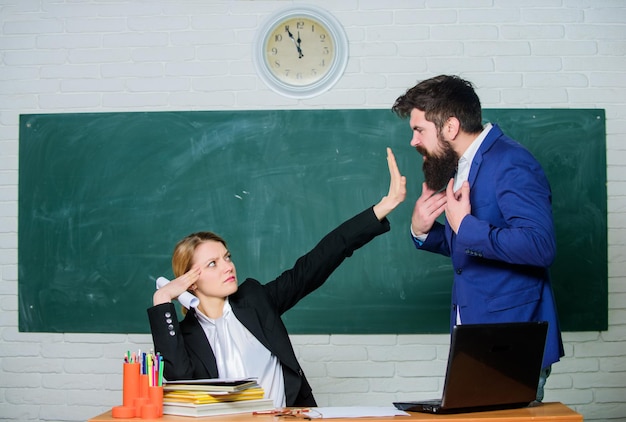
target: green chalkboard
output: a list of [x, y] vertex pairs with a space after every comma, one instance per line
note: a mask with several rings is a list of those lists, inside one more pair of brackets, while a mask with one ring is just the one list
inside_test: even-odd
[[[409, 199], [390, 216], [392, 230], [359, 250], [333, 274], [328, 282], [284, 316], [291, 333], [447, 333], [452, 272], [448, 258], [414, 250], [408, 231], [411, 209], [421, 189], [421, 159], [409, 145], [409, 123], [396, 117], [390, 110], [358, 110], [302, 110], [104, 113], [24, 115], [20, 116], [18, 271], [20, 332], [148, 333], [147, 313], [157, 276], [172, 277], [170, 262], [172, 248], [178, 240], [192, 231], [211, 230], [227, 239], [241, 280], [251, 276], [263, 282], [274, 278], [336, 225], [379, 200], [389, 187], [384, 147], [394, 148], [401, 170], [409, 179]], [[607, 274], [605, 121], [603, 109], [486, 109], [485, 120], [499, 123], [505, 132], [529, 147], [542, 163], [552, 184], [559, 256], [552, 271], [563, 330], [602, 330], [607, 328]]]

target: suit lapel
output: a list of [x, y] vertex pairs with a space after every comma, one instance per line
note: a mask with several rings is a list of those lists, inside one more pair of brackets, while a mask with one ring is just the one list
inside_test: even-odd
[[[477, 177], [479, 169], [484, 159], [484, 155], [487, 154], [496, 141], [503, 133], [497, 124], [492, 124], [492, 127], [480, 146], [473, 159], [471, 165], [468, 177], [468, 181], [470, 185], [470, 198], [473, 195], [472, 188]], [[453, 240], [455, 235], [446, 218], [445, 223], [445, 233], [452, 252], [454, 243]]]
[[[272, 331], [274, 326], [279, 323], [274, 314], [269, 312], [263, 315], [259, 315], [259, 310], [255, 307], [248, 304], [247, 299], [243, 299], [235, 300], [231, 295], [231, 305], [233, 312], [239, 321], [262, 343], [273, 355], [277, 357], [282, 364], [290, 368], [297, 373], [300, 369], [299, 365], [294, 355], [286, 350], [291, 350], [290, 345], [282, 341], [282, 337]], [[268, 336], [273, 336], [271, 343], [268, 339]]]
[[497, 139], [503, 134], [499, 127], [495, 124], [493, 124], [491, 129], [485, 138], [480, 147], [476, 153], [472, 161], [469, 173], [468, 179], [470, 186], [470, 190], [474, 183], [477, 177], [478, 171], [483, 161], [485, 155], [494, 144]]
[[207, 371], [209, 375], [209, 378], [218, 378], [219, 376], [214, 353], [206, 337], [206, 336], [195, 315], [195, 309], [190, 309], [181, 325], [181, 330], [186, 342], [189, 342], [189, 350], [196, 354], [196, 358], [200, 361]]
[[247, 300], [241, 300], [239, 301], [231, 301], [232, 311], [239, 321], [270, 351], [275, 354], [275, 352], [272, 347], [266, 336], [263, 328], [257, 315], [256, 311], [253, 307], [247, 306]]

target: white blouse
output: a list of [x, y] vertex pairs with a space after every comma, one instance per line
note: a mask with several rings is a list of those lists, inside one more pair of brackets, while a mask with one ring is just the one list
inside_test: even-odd
[[265, 398], [273, 399], [275, 407], [280, 408], [285, 407], [285, 392], [282, 368], [278, 359], [261, 343], [250, 332], [235, 316], [227, 298], [225, 302], [222, 316], [217, 319], [211, 319], [204, 314], [196, 307], [196, 316], [206, 335], [215, 356], [219, 377], [229, 379], [256, 378], [259, 385], [263, 388]]

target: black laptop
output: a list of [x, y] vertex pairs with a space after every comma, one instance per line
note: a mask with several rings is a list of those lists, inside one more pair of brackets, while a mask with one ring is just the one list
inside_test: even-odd
[[535, 401], [541, 368], [548, 326], [548, 322], [531, 322], [527, 323], [467, 324], [454, 326], [452, 331], [449, 356], [442, 399], [392, 403], [398, 410], [433, 413], [456, 413], [524, 407]]

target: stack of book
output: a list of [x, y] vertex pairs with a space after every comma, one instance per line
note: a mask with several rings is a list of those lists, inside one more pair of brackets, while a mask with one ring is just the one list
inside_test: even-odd
[[274, 406], [272, 399], [264, 399], [264, 392], [254, 379], [227, 380], [223, 379], [205, 379], [201, 380], [167, 381], [163, 386], [164, 394], [163, 399], [163, 414], [200, 417], [205, 416], [273, 410]]

